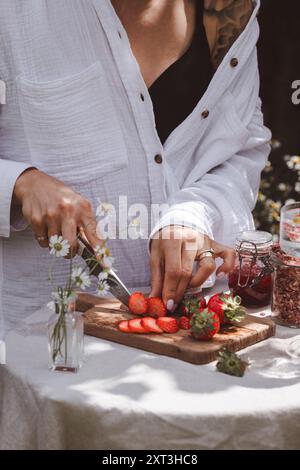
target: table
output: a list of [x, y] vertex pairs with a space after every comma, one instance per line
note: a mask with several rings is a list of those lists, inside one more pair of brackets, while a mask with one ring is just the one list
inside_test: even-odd
[[18, 331], [11, 332], [7, 338], [7, 366], [0, 366], [0, 449], [171, 449], [300, 449], [300, 363], [291, 358], [286, 352], [286, 347], [292, 337], [300, 335], [300, 330], [277, 327], [277, 336], [239, 352], [243, 358], [249, 357], [253, 362], [243, 378], [233, 377], [216, 372], [215, 362], [201, 367], [174, 359], [140, 351], [96, 338], [86, 337], [86, 358], [84, 366], [78, 374], [49, 372], [47, 368], [47, 342], [41, 331], [50, 312], [45, 308], [38, 312], [21, 325]]

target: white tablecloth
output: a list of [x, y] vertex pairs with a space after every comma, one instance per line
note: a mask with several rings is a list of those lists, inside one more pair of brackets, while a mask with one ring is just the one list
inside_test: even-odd
[[78, 374], [51, 372], [47, 369], [47, 340], [40, 332], [40, 325], [36, 325], [36, 319], [41, 322], [49, 316], [49, 311], [44, 309], [28, 320], [19, 332], [11, 332], [7, 339], [7, 365], [0, 367], [0, 449], [295, 449], [300, 448], [300, 363], [291, 358], [285, 350], [294, 335], [300, 337], [300, 331], [279, 327], [275, 337], [251, 347], [240, 353], [242, 357], [250, 357], [252, 364], [243, 378], [233, 377], [216, 372], [215, 362], [204, 366], [196, 366], [174, 359], [144, 352], [103, 340], [86, 337], [86, 357], [84, 366]]

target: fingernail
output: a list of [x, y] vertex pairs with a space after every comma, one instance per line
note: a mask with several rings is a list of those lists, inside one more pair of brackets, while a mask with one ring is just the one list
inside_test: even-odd
[[217, 274], [217, 278], [220, 279], [224, 277], [225, 275], [225, 273], [223, 272], [221, 272]]
[[172, 310], [174, 307], [174, 301], [173, 299], [169, 299], [167, 302], [166, 306], [168, 311], [174, 311]]

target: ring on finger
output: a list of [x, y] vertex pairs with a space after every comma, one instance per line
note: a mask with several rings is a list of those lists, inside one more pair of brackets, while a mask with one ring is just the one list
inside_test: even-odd
[[195, 259], [196, 261], [200, 261], [207, 257], [214, 258], [215, 253], [213, 249], [211, 247], [210, 249], [202, 250], [198, 253]]
[[39, 242], [43, 242], [48, 240], [48, 237], [37, 235], [35, 235], [36, 240]]

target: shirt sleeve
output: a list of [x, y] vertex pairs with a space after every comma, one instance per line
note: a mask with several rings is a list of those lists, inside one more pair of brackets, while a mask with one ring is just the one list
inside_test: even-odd
[[8, 238], [10, 236], [11, 230], [23, 230], [27, 225], [23, 218], [20, 210], [11, 211], [11, 205], [14, 187], [17, 179], [25, 170], [32, 167], [32, 164], [28, 164], [21, 162], [12, 161], [0, 159], [0, 231], [0, 237], [4, 237]]
[[[227, 151], [229, 156], [223, 163], [213, 168], [204, 175], [200, 175], [196, 164], [180, 189], [170, 197], [169, 206], [151, 232], [150, 239], [154, 237], [155, 233], [167, 225], [181, 225], [193, 228], [198, 231], [221, 243], [232, 246], [236, 235], [239, 231], [254, 228], [252, 213], [256, 203], [260, 181], [261, 173], [266, 164], [270, 151], [271, 132], [264, 126], [259, 95], [259, 77], [255, 50], [253, 75], [255, 78], [249, 90], [242, 86], [241, 80], [232, 90], [238, 105], [242, 105], [245, 107], [247, 138], [239, 150], [232, 155], [228, 149], [222, 148], [222, 143], [212, 151], [218, 152]], [[207, 158], [205, 152], [198, 157], [202, 159]]]

